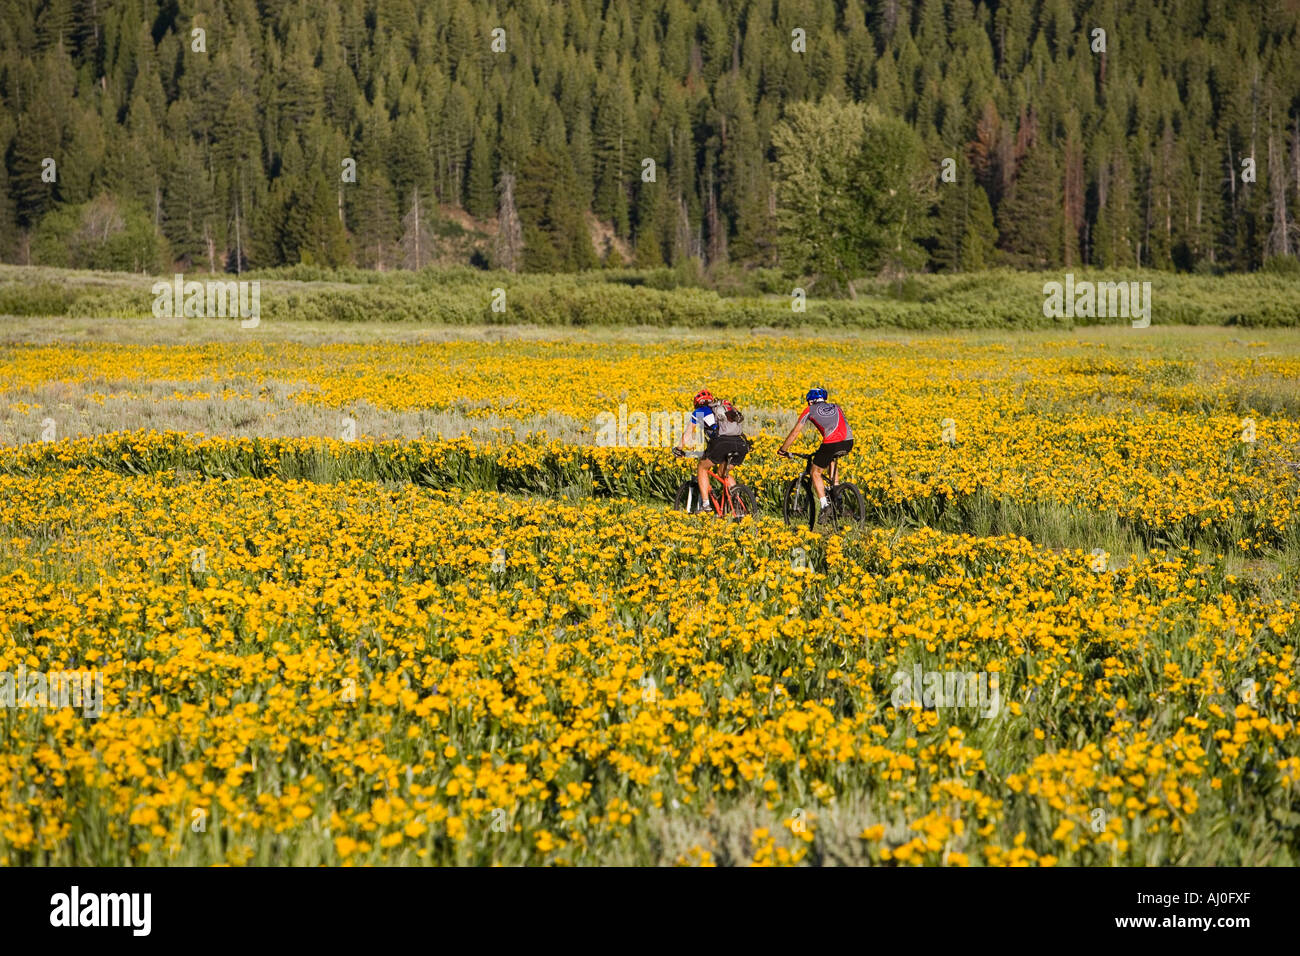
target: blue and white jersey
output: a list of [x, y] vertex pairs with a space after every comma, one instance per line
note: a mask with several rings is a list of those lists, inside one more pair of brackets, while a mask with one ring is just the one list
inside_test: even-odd
[[690, 421], [697, 426], [703, 429], [706, 435], [711, 438], [717, 433], [717, 417], [713, 409], [708, 404], [697, 406], [691, 414]]
[[709, 440], [719, 436], [733, 436], [742, 434], [742, 429], [740, 424], [728, 420], [721, 403], [697, 405], [691, 414], [690, 421], [701, 428]]

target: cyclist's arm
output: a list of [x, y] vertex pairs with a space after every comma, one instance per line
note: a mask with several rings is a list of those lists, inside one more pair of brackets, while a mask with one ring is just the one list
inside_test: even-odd
[[698, 422], [696, 416], [693, 411], [687, 418], [682, 434], [681, 438], [677, 446], [678, 449], [685, 451], [685, 446], [689, 438], [693, 443], [702, 427]]
[[689, 417], [683, 432], [682, 440], [679, 446], [684, 449], [688, 435], [694, 438], [697, 432], [702, 432], [706, 426], [711, 428], [714, 424], [712, 413], [706, 413], [702, 414], [698, 408]]
[[781, 455], [786, 454], [793, 445], [802, 431], [807, 422], [807, 408], [800, 415], [794, 426], [788, 434], [777, 453]]

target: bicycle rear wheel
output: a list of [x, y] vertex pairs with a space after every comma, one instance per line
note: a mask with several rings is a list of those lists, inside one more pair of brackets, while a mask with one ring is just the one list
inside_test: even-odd
[[734, 516], [739, 519], [754, 516], [757, 512], [756, 498], [752, 490], [745, 485], [738, 483], [731, 488], [731, 500]]
[[837, 485], [833, 492], [832, 502], [836, 513], [841, 519], [852, 522], [857, 525], [864, 524], [866, 517], [865, 500], [860, 490], [855, 484], [846, 482]]
[[801, 476], [790, 480], [787, 484], [783, 496], [783, 514], [786, 524], [792, 526], [804, 524], [814, 529], [816, 525], [816, 503], [813, 498], [811, 482], [807, 476]]

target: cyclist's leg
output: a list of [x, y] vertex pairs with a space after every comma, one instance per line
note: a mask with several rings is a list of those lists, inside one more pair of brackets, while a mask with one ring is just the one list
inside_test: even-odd
[[710, 501], [711, 484], [709, 475], [712, 464], [707, 458], [700, 457], [697, 472], [697, 482], [701, 495], [701, 502], [706, 503]]
[[823, 469], [813, 462], [810, 467], [812, 483], [819, 502], [824, 502], [826, 499], [826, 494], [825, 485], [823, 477]]
[[814, 453], [813, 457], [809, 462], [812, 485], [819, 503], [826, 501], [826, 489], [823, 474], [825, 468], [833, 463], [833, 459], [829, 457], [826, 444], [824, 441]]
[[823, 473], [826, 469], [830, 469], [831, 483], [835, 484], [838, 469], [836, 461], [852, 448], [852, 439], [840, 442], [830, 443], [823, 443], [814, 454], [814, 458], [810, 461], [812, 482], [817, 495], [820, 502], [825, 502], [827, 498], [826, 484], [823, 478]]

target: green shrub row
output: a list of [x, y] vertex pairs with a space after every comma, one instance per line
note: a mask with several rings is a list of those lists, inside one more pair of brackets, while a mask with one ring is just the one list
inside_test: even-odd
[[[919, 275], [900, 281], [871, 280], [860, 283], [854, 299], [807, 299], [805, 312], [792, 309], [794, 283], [767, 269], [719, 285], [748, 294], [723, 296], [689, 270], [610, 270], [571, 275], [514, 275], [463, 268], [389, 273], [298, 267], [245, 274], [244, 278], [261, 282], [261, 317], [267, 321], [346, 322], [372, 321], [454, 325], [515, 324], [546, 326], [772, 327], [839, 326], [856, 328], [943, 329], [1064, 328], [1087, 325], [1126, 324], [1124, 317], [1044, 317], [1044, 282], [1063, 280], [1063, 274], [1003, 271], [950, 275]], [[1150, 281], [1153, 325], [1230, 325], [1260, 327], [1300, 325], [1300, 275], [1271, 272], [1214, 276], [1096, 270], [1076, 273], [1076, 281]], [[0, 315], [146, 318], [152, 315], [154, 277], [0, 266]], [[497, 289], [504, 290], [504, 311], [493, 310]], [[210, 278], [195, 273], [186, 279]]]

